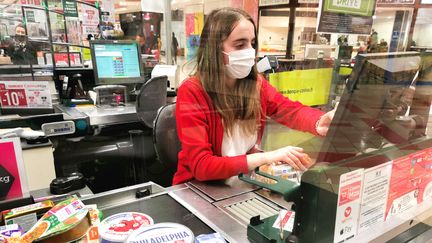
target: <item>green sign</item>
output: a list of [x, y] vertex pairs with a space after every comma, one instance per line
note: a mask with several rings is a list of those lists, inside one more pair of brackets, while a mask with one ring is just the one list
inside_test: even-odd
[[78, 17], [78, 15], [77, 4], [75, 0], [62, 0], [64, 12], [64, 15], [68, 17]]
[[376, 0], [327, 0], [325, 1], [324, 2], [324, 11], [336, 13], [342, 13], [354, 15], [367, 16], [372, 16], [373, 14], [376, 3]]

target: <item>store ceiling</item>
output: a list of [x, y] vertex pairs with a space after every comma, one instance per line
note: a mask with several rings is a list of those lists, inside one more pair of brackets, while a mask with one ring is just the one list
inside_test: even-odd
[[116, 13], [120, 13], [135, 12], [141, 10], [141, 0], [115, 0], [115, 9]]
[[141, 0], [115, 0], [115, 8], [121, 7], [125, 5], [136, 5], [141, 3]]

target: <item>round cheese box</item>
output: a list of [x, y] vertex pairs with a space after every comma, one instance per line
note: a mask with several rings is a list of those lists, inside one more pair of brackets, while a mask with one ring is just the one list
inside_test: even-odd
[[156, 242], [169, 242], [176, 243], [174, 242], [190, 243], [194, 243], [194, 234], [190, 229], [183, 225], [175, 223], [160, 223], [149, 226], [143, 227], [138, 230], [134, 231], [129, 237], [126, 242], [129, 243], [147, 243]]
[[100, 223], [99, 227], [99, 231], [101, 242], [106, 243], [118, 243], [123, 242], [127, 239], [130, 234], [138, 229], [142, 226], [147, 226], [153, 224], [153, 219], [149, 216], [145, 214], [134, 212], [126, 212], [113, 215], [107, 218]]

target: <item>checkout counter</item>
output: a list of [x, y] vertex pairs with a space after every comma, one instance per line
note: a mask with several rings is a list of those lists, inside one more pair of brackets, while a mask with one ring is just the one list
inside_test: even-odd
[[[94, 194], [86, 192], [81, 194], [81, 199], [85, 205], [95, 204], [103, 213], [105, 218], [118, 213], [129, 212], [143, 213], [153, 218], [154, 223], [168, 222], [181, 224], [191, 229], [195, 236], [218, 232], [229, 242], [355, 242], [426, 242], [432, 237], [432, 180], [431, 176], [432, 154], [432, 140], [429, 136], [413, 140], [406, 144], [390, 146], [329, 164], [319, 162], [301, 176], [301, 182], [281, 181], [276, 177], [269, 177], [278, 180], [278, 184], [266, 185], [251, 181], [247, 175], [232, 179], [227, 183], [221, 181], [205, 182], [193, 181], [170, 187], [166, 187], [150, 182]], [[290, 229], [282, 231], [275, 221], [279, 214], [288, 215], [284, 212], [292, 212], [287, 220], [292, 224]], [[419, 190], [416, 197], [412, 192], [411, 182], [419, 182], [415, 185]], [[413, 171], [409, 168], [413, 158], [418, 162]], [[41, 194], [34, 194], [36, 200], [47, 195]], [[344, 235], [343, 241], [337, 237]], [[324, 143], [324, 139], [318, 138]]]
[[[228, 242], [342, 242], [335, 239], [340, 230], [335, 231], [338, 206], [338, 194], [337, 190], [339, 183], [338, 173], [334, 173], [326, 179], [322, 173], [323, 169], [315, 168], [305, 173], [301, 182], [298, 187], [300, 193], [297, 198], [298, 202], [289, 202], [285, 200], [284, 196], [238, 180], [230, 186], [219, 182], [206, 183], [195, 181], [167, 188], [163, 188], [151, 182], [107, 192], [93, 195], [83, 199], [84, 204], [97, 204], [106, 217], [120, 212], [139, 212], [144, 213], [152, 217], [155, 223], [168, 222], [180, 223], [191, 229], [195, 236], [217, 232], [221, 234]], [[384, 222], [373, 223], [360, 233], [354, 233], [343, 242], [408, 242], [414, 240], [418, 242], [425, 242], [432, 236], [432, 201], [428, 200], [414, 208], [401, 213]], [[276, 218], [281, 210], [295, 211], [295, 221], [293, 230], [280, 232], [277, 226], [273, 225]], [[137, 198], [137, 192], [147, 190], [151, 192], [147, 197]], [[347, 172], [349, 167], [334, 169]], [[258, 223], [256, 221], [259, 214]]]
[[[115, 214], [127, 212], [139, 212], [150, 216], [155, 223], [179, 223], [189, 228], [195, 236], [219, 232], [227, 242], [322, 242], [340, 242], [335, 239], [335, 230], [338, 211], [338, 198], [339, 176], [343, 173], [349, 171], [349, 167], [318, 168], [316, 167], [303, 174], [301, 183], [296, 185], [299, 192], [296, 201], [290, 202], [282, 195], [260, 187], [237, 180], [232, 185], [227, 185], [221, 182], [202, 182], [194, 181], [166, 188], [150, 182], [96, 194], [82, 194], [81, 200], [85, 205], [96, 204], [106, 218]], [[417, 206], [390, 218], [391, 220], [375, 223], [360, 233], [355, 234], [343, 242], [427, 242], [432, 234], [432, 200], [427, 200]], [[280, 231], [278, 224], [273, 225], [280, 212], [296, 212], [290, 218], [291, 224], [294, 219], [293, 229]], [[324, 176], [323, 170], [326, 170], [329, 176]]]

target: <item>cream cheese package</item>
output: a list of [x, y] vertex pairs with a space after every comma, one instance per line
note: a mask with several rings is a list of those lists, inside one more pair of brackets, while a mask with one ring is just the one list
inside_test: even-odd
[[[291, 166], [287, 164], [282, 164], [274, 163], [272, 164], [264, 165], [259, 167], [259, 170], [270, 175], [276, 176], [280, 176], [282, 179], [296, 181], [294, 180], [299, 179], [298, 176], [299, 173], [292, 168]], [[254, 174], [254, 179], [261, 182], [269, 184], [273, 184], [277, 182], [269, 178], [261, 176], [257, 174]]]
[[125, 242], [125, 241], [131, 233], [137, 230], [142, 226], [148, 226], [153, 224], [153, 219], [149, 216], [145, 214], [136, 212], [126, 212], [113, 215], [107, 218], [100, 223], [99, 228], [99, 233], [101, 242], [106, 243], [116, 243]]
[[145, 243], [160, 242], [175, 243], [179, 242], [186, 243], [194, 243], [194, 234], [190, 229], [183, 225], [175, 223], [159, 223], [151, 226], [143, 227], [136, 231], [132, 233], [129, 237], [126, 242], [129, 243]]

